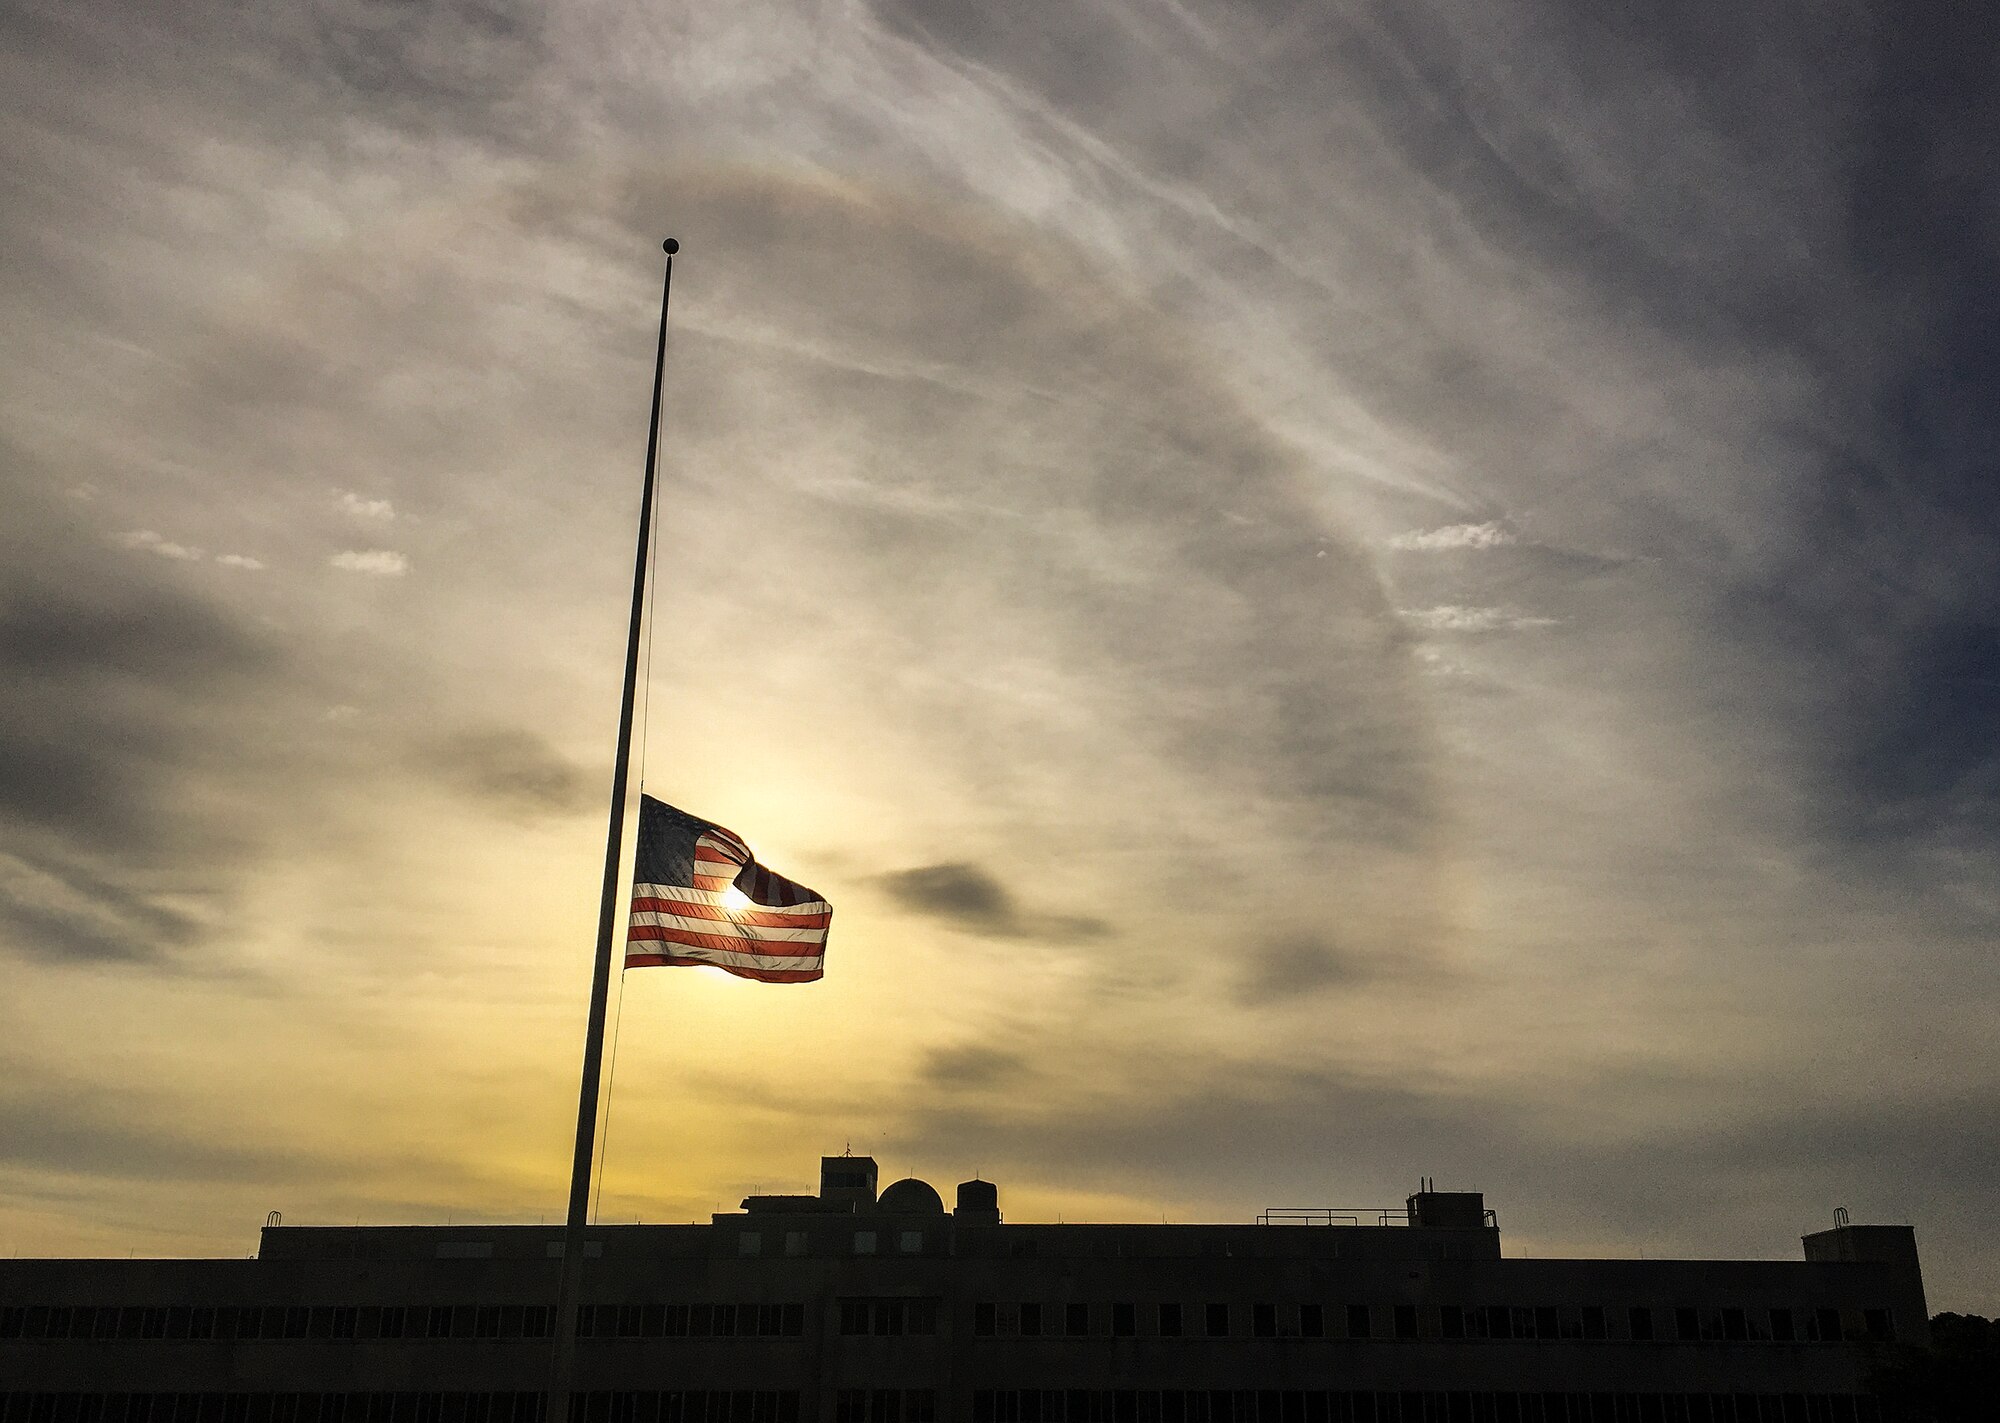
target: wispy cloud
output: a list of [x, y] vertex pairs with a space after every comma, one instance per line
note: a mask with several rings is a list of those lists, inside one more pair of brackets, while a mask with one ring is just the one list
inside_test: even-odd
[[164, 558], [179, 561], [200, 561], [206, 557], [203, 550], [168, 540], [153, 530], [138, 530], [117, 535], [117, 541], [129, 548], [148, 551]]
[[1491, 548], [1516, 543], [1515, 534], [1498, 520], [1479, 523], [1464, 523], [1402, 533], [1388, 539], [1390, 548], [1407, 551], [1431, 551]]
[[359, 519], [382, 522], [392, 521], [397, 515], [392, 502], [385, 498], [367, 498], [349, 490], [343, 490], [338, 492], [337, 505], [343, 512]]
[[399, 577], [408, 571], [409, 561], [406, 555], [397, 551], [377, 549], [373, 550], [347, 550], [334, 554], [329, 560], [330, 566], [343, 571], [378, 577]]
[[1543, 628], [1559, 625], [1560, 619], [1527, 614], [1506, 607], [1455, 605], [1440, 605], [1427, 608], [1402, 610], [1402, 616], [1427, 631], [1450, 633], [1475, 633]]

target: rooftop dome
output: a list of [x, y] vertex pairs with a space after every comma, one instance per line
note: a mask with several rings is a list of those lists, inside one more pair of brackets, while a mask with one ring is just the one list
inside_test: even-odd
[[920, 1215], [942, 1215], [944, 1211], [943, 1202], [938, 1192], [926, 1182], [916, 1178], [906, 1178], [892, 1183], [881, 1192], [877, 1205], [881, 1211], [889, 1213]]

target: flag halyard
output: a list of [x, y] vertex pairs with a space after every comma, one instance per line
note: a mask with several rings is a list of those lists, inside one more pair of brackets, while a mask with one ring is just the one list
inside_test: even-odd
[[748, 845], [732, 832], [642, 794], [625, 967], [708, 965], [761, 982], [807, 982], [820, 979], [832, 906], [817, 893], [756, 863]]

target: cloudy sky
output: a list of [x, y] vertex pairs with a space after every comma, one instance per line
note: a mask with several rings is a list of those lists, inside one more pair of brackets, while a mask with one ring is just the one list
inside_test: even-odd
[[1395, 1202], [1423, 1175], [1488, 1193], [1514, 1251], [1787, 1257], [1834, 1209], [1918, 1226], [1935, 1308], [1998, 1310], [2000, 549], [1992, 476], [2000, 425], [2000, 46], [1983, 8], [1942, 6], [1088, 0], [1046, 5], [326, 0], [286, 7], [15, 0], [0, 24], [0, 1208], [0, 1247], [22, 1253], [246, 1251], [267, 1208], [298, 1222], [554, 1218], [565, 1190], [663, 236], [679, 236], [643, 769], [647, 790], [730, 827], [838, 906], [825, 983], [769, 989], [703, 970], [634, 972], [624, 985], [602, 1214], [682, 1221], [809, 1180], [815, 1155], [848, 1145], [943, 1184], [984, 1172], [1015, 1218], [1244, 1220], [1266, 1205]]

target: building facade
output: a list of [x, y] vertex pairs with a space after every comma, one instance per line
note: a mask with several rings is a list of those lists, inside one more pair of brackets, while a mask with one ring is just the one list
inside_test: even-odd
[[[965, 1182], [951, 1211], [928, 1184], [906, 1179], [879, 1191], [872, 1159], [830, 1157], [815, 1195], [752, 1197], [704, 1225], [601, 1226], [589, 1230], [577, 1366], [582, 1418], [610, 1423], [1871, 1423], [1868, 1376], [1890, 1347], [1928, 1341], [1926, 1302], [1911, 1228], [1844, 1224], [1804, 1237], [1804, 1258], [1790, 1261], [1562, 1260], [1503, 1257], [1497, 1223], [1478, 1194], [1421, 1190], [1395, 1211], [1272, 1211], [1247, 1226], [1005, 1224], [991, 1183]], [[551, 1226], [301, 1228], [272, 1223], [247, 1260], [17, 1260], [0, 1262], [0, 1423], [536, 1423], [546, 1383], [561, 1231]]]

